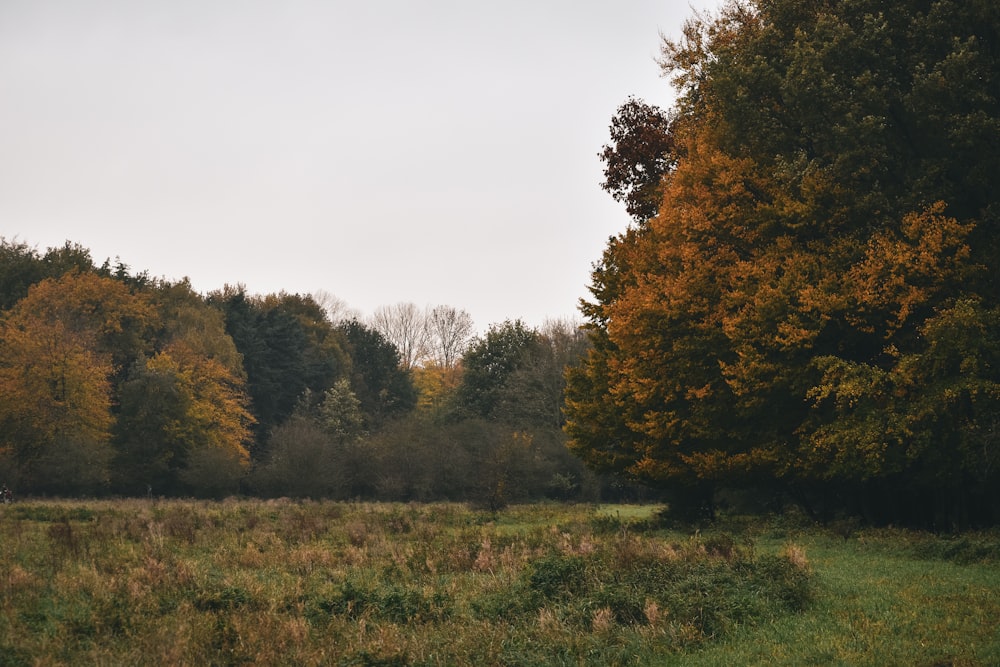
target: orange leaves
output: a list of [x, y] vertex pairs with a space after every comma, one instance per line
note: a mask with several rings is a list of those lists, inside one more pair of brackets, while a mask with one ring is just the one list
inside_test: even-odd
[[[945, 203], [937, 202], [922, 211], [904, 216], [897, 233], [890, 229], [877, 231], [869, 242], [862, 260], [849, 270], [844, 286], [857, 305], [857, 314], [852, 317], [852, 322], [871, 331], [883, 326], [888, 337], [906, 324], [915, 311], [927, 305], [938, 292], [958, 283], [964, 271], [972, 268], [965, 265], [971, 254], [966, 240], [974, 224], [964, 224], [944, 215]], [[886, 322], [880, 315], [886, 311], [890, 317]]]
[[[877, 388], [861, 370], [879, 371], [875, 365], [819, 367], [812, 362], [818, 357], [866, 353], [877, 328], [882, 343], [876, 355], [913, 314], [965, 271], [970, 249], [964, 241], [972, 228], [944, 215], [944, 204], [936, 204], [867, 235], [857, 232], [827, 239], [820, 232], [829, 221], [806, 219], [829, 205], [824, 199], [838, 193], [827, 172], [807, 167], [797, 190], [787, 190], [753, 160], [729, 155], [712, 146], [710, 134], [690, 135], [685, 157], [665, 182], [661, 213], [644, 228], [619, 240], [614, 253], [625, 273], [614, 299], [602, 305], [607, 337], [607, 392], [630, 434], [634, 475], [661, 480], [684, 474], [706, 480], [775, 465], [774, 442], [810, 442], [816, 451], [803, 456], [812, 463], [842, 456], [841, 469], [869, 475], [882, 468], [888, 440], [879, 433], [880, 417], [843, 418], [844, 432], [811, 422], [831, 402], [841, 416], [876, 399]], [[582, 416], [584, 403], [576, 398], [569, 411]], [[857, 440], [849, 448], [845, 437]]]
[[817, 277], [820, 273], [820, 264], [808, 249], [797, 247], [788, 236], [782, 236], [755, 252], [753, 258], [740, 263], [727, 286], [723, 306], [726, 311], [722, 318], [722, 325], [727, 337], [738, 347], [751, 341], [755, 347], [761, 350], [795, 351], [810, 348], [821, 329], [823, 320], [817, 311]]
[[687, 148], [686, 158], [665, 181], [664, 203], [660, 207], [661, 214], [650, 224], [662, 234], [668, 235], [673, 230], [676, 240], [692, 241], [700, 245], [707, 243], [714, 249], [716, 242], [729, 242], [739, 251], [758, 238], [753, 213], [770, 205], [773, 200], [771, 178], [759, 169], [758, 165], [751, 159], [732, 156], [715, 147], [704, 136], [694, 136]]
[[[108, 481], [112, 430], [134, 433], [137, 440], [157, 439], [228, 452], [231, 458], [248, 462], [247, 442], [252, 421], [244, 391], [242, 361], [224, 327], [221, 315], [193, 294], [174, 295], [173, 308], [154, 303], [154, 295], [166, 300], [168, 290], [133, 293], [123, 282], [91, 273], [74, 272], [38, 283], [2, 317], [0, 335], [0, 447], [13, 451], [24, 486], [75, 491], [100, 489]], [[123, 379], [130, 370], [133, 376], [148, 373], [168, 380], [155, 386], [176, 388], [177, 411], [150, 416], [157, 408], [132, 410], [146, 420], [140, 424], [125, 424], [131, 418], [121, 415]], [[168, 398], [146, 394], [140, 403], [161, 407]], [[143, 356], [156, 347], [161, 349], [148, 360]], [[127, 446], [151, 446], [146, 442], [128, 442]]]
[[112, 371], [113, 341], [120, 340], [125, 333], [124, 323], [147, 318], [151, 312], [148, 305], [132, 295], [122, 283], [94, 275], [72, 272], [57, 280], [45, 280], [30, 289], [28, 295], [5, 314], [0, 337], [0, 363], [11, 403], [43, 403], [50, 406], [41, 419], [59, 421], [53, 411], [63, 410], [63, 416], [79, 427], [91, 424], [90, 432], [99, 439], [103, 438], [108, 425], [109, 388], [108, 377]]
[[[38, 463], [49, 460], [49, 475], [64, 471], [66, 475], [95, 480], [106, 478], [106, 471], [88, 468], [106, 460], [112, 421], [110, 377], [114, 369], [109, 339], [120, 339], [125, 331], [121, 321], [144, 315], [143, 305], [132, 300], [126, 288], [116, 282], [89, 274], [70, 273], [58, 280], [46, 280], [32, 288], [27, 296], [6, 313], [0, 326], [0, 422], [3, 440], [21, 462], [20, 473], [29, 485]], [[54, 485], [68, 484], [68, 480], [53, 480]]]
[[[696, 442], [733, 454], [729, 411], [735, 394], [725, 375], [725, 365], [734, 361], [726, 331], [741, 333], [739, 308], [732, 310], [732, 292], [755, 281], [745, 261], [768, 219], [769, 185], [750, 160], [733, 157], [715, 149], [703, 137], [687, 146], [686, 157], [664, 183], [665, 196], [658, 216], [645, 227], [619, 239], [613, 249], [618, 268], [628, 270], [628, 281], [618, 281], [616, 297], [603, 305], [610, 354], [605, 366], [607, 395], [598, 400], [606, 410], [609, 395], [621, 421], [635, 439], [632, 459], [632, 473], [648, 479], [668, 479], [692, 468], [681, 456]], [[569, 406], [571, 418], [589, 413], [591, 408], [575, 399]], [[576, 418], [569, 431], [590, 436]], [[714, 465], [711, 470], [722, 471], [724, 466]]]
[[[616, 239], [595, 275], [597, 304], [587, 304], [596, 352], [571, 385], [570, 422], [594, 447], [602, 447], [601, 428], [619, 456], [614, 462], [638, 478], [680, 484], [719, 480], [739, 469], [762, 478], [774, 471], [807, 482], [824, 479], [853, 484], [869, 481], [917, 494], [949, 484], [958, 499], [970, 479], [978, 479], [980, 496], [996, 511], [995, 476], [974, 475], [1000, 459], [986, 453], [995, 441], [999, 357], [994, 325], [998, 316], [997, 257], [996, 117], [996, 54], [972, 48], [996, 27], [996, 15], [980, 3], [942, 3], [929, 15], [867, 0], [857, 3], [808, 3], [780, 0], [733, 4], [714, 18], [699, 18], [686, 25], [683, 41], [665, 44], [662, 63], [683, 91], [671, 124], [676, 162], [660, 184], [663, 195], [656, 218]], [[601, 417], [589, 430], [582, 421]]]

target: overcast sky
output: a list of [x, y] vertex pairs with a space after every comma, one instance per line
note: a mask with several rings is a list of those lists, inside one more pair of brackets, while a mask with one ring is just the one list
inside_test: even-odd
[[95, 261], [118, 257], [133, 269], [173, 280], [187, 276], [200, 293], [243, 282], [251, 293], [327, 291], [366, 316], [379, 306], [403, 302], [464, 308], [479, 328], [514, 317], [539, 326], [548, 317], [573, 317], [608, 237], [628, 226], [625, 210], [600, 189], [603, 168], [598, 156], [615, 109], [631, 94], [666, 108], [673, 92], [656, 65], [661, 35], [676, 36], [694, 8], [717, 7], [712, 0], [356, 0], [0, 0], [0, 235], [44, 249], [70, 240], [91, 249]]

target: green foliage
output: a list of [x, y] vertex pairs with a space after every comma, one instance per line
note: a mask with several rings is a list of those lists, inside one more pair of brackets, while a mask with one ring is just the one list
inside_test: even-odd
[[[413, 412], [418, 400], [412, 372], [402, 369], [398, 350], [375, 330], [353, 319], [334, 327], [312, 298], [285, 294], [252, 297], [241, 286], [202, 296], [185, 280], [174, 283], [133, 274], [120, 260], [93, 267], [86, 249], [70, 244], [41, 254], [21, 243], [0, 242], [0, 285], [16, 303], [4, 312], [0, 342], [0, 431], [0, 474], [18, 495], [34, 493], [220, 497], [249, 492], [269, 496], [411, 500], [468, 500], [492, 509], [534, 498], [592, 499], [598, 491], [593, 477], [567, 451], [560, 429], [564, 366], [575, 363], [587, 343], [575, 325], [552, 321], [540, 333], [519, 323], [497, 328], [491, 344], [470, 357], [468, 383], [488, 397], [488, 419], [472, 408], [452, 409], [464, 369], [459, 360], [471, 326], [466, 313], [440, 306], [428, 314], [443, 370], [437, 383], [425, 384], [436, 410]], [[418, 369], [425, 381], [437, 371]]]
[[506, 426], [480, 420], [465, 420], [455, 423], [436, 423], [417, 415], [392, 422], [378, 432], [361, 439], [344, 439], [329, 431], [318, 418], [301, 413], [275, 429], [268, 446], [269, 458], [259, 462], [249, 481], [248, 491], [266, 496], [279, 496], [345, 499], [358, 498], [400, 501], [464, 500], [495, 510], [509, 503], [544, 498], [593, 498], [594, 494], [592, 478], [579, 461], [569, 455], [557, 431], [551, 439], [512, 430]]
[[180, 434], [191, 398], [180, 386], [181, 381], [175, 369], [150, 367], [144, 361], [136, 367], [121, 389], [119, 415], [116, 427], [118, 457], [115, 486], [124, 493], [141, 496], [150, 486], [158, 493], [179, 492], [177, 474], [186, 464], [191, 442]]
[[351, 388], [358, 400], [368, 428], [375, 431], [391, 419], [404, 415], [413, 409], [418, 399], [410, 373], [401, 367], [399, 353], [395, 346], [376, 330], [354, 320], [339, 324], [338, 330], [343, 334], [351, 361], [349, 376]]
[[185, 282], [159, 285], [152, 293], [160, 314], [155, 356], [137, 359], [119, 387], [119, 408], [114, 428], [116, 449], [115, 488], [123, 493], [141, 495], [152, 491], [169, 495], [188, 493], [218, 496], [236, 491], [249, 461], [247, 449], [253, 418], [249, 411], [242, 359], [225, 329], [221, 313], [204, 302]]
[[43, 263], [36, 250], [30, 247], [25, 243], [0, 237], [0, 309], [7, 310], [18, 301], [26, 296], [30, 286], [49, 276], [45, 270]]
[[251, 487], [254, 492], [267, 496], [312, 497], [338, 497], [338, 472], [341, 467], [336, 446], [328, 434], [316, 423], [303, 417], [292, 417], [274, 430], [267, 447], [269, 454], [268, 459], [259, 463], [251, 478]]
[[90, 273], [96, 270], [90, 251], [83, 247], [67, 241], [62, 247], [50, 247], [43, 253], [25, 243], [0, 237], [0, 311], [9, 309], [26, 296], [30, 287], [48, 278], [58, 278], [69, 272]]
[[227, 331], [242, 356], [253, 412], [256, 418], [257, 446], [264, 445], [272, 429], [290, 417], [304, 392], [308, 390], [319, 395], [345, 373], [347, 364], [342, 339], [327, 318], [321, 307], [309, 297], [285, 294], [259, 297], [248, 295], [243, 287], [228, 287], [223, 291], [211, 294], [208, 301], [223, 311]]
[[657, 554], [632, 536], [619, 537], [612, 552], [583, 554], [554, 553], [534, 561], [510, 590], [497, 593], [476, 606], [479, 614], [492, 619], [533, 618], [542, 609], [554, 606], [563, 608], [563, 621], [584, 630], [603, 622], [624, 626], [645, 626], [670, 618], [677, 631], [694, 632], [690, 640], [720, 636], [741, 625], [806, 609], [815, 596], [815, 586], [808, 571], [787, 558], [773, 556], [751, 557], [728, 541], [716, 539], [687, 545], [670, 545]]
[[550, 555], [534, 562], [527, 574], [526, 582], [528, 589], [547, 600], [562, 598], [566, 599], [580, 594], [585, 590], [587, 583], [586, 579], [585, 560], [579, 556]]
[[247, 458], [238, 450], [214, 446], [196, 448], [188, 454], [187, 465], [179, 474], [179, 482], [186, 495], [197, 497], [220, 499], [236, 495], [241, 492], [243, 482], [247, 474]]
[[492, 326], [485, 336], [475, 339], [463, 357], [461, 378], [453, 398], [455, 418], [471, 417], [503, 422], [519, 428], [560, 428], [563, 423], [562, 407], [566, 368], [577, 364], [589, 346], [578, 326], [565, 322], [548, 322], [544, 331], [529, 328], [519, 320]]
[[520, 319], [491, 326], [485, 336], [475, 339], [463, 357], [461, 382], [456, 392], [456, 403], [460, 413], [488, 419], [496, 416], [503, 401], [507, 383], [514, 374], [528, 363], [528, 358], [539, 339], [538, 331], [528, 328]]
[[319, 600], [310, 599], [306, 612], [321, 624], [329, 614], [345, 616], [352, 619], [368, 618], [400, 624], [442, 622], [453, 614], [451, 596], [439, 591], [429, 594], [421, 590], [391, 584], [375, 587], [347, 579], [334, 588], [329, 596]]

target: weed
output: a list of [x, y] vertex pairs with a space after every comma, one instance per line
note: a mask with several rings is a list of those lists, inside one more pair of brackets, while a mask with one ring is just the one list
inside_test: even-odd
[[0, 644], [0, 666], [5, 667], [29, 667], [36, 663], [30, 651], [16, 647]]
[[28, 502], [17, 504], [8, 510], [14, 518], [43, 523], [75, 521], [79, 522], [94, 520], [95, 512], [92, 508], [78, 506], [68, 507], [60, 503], [34, 503]]
[[528, 587], [542, 597], [549, 600], [567, 597], [584, 592], [586, 587], [585, 568], [585, 560], [581, 557], [575, 556], [551, 555], [535, 561], [532, 565], [527, 577]]
[[397, 654], [385, 656], [381, 656], [365, 650], [359, 652], [343, 658], [337, 662], [337, 667], [405, 667], [410, 664], [406, 654]]
[[935, 559], [966, 565], [977, 563], [995, 563], [1000, 562], [1000, 534], [994, 533], [976, 533], [962, 535], [941, 537], [921, 534], [919, 539], [914, 539], [909, 551], [920, 558]]
[[160, 522], [165, 533], [169, 537], [187, 544], [194, 544], [199, 530], [204, 522], [204, 517], [192, 507], [183, 505], [181, 506], [170, 506], [167, 510], [162, 512]]
[[79, 552], [79, 541], [77, 537], [76, 532], [67, 518], [63, 517], [50, 525], [46, 531], [50, 540], [53, 551], [60, 552], [70, 556], [76, 556]]
[[809, 570], [809, 563], [804, 550], [800, 547], [794, 544], [788, 543], [782, 550], [779, 555], [786, 559], [791, 565], [804, 572]]
[[204, 591], [195, 596], [194, 604], [195, 608], [204, 611], [231, 611], [247, 607], [252, 601], [251, 595], [243, 588], [236, 586], [224, 586], [220, 589]]
[[594, 611], [591, 620], [591, 627], [592, 631], [600, 635], [606, 635], [610, 633], [616, 618], [610, 607], [600, 607]]

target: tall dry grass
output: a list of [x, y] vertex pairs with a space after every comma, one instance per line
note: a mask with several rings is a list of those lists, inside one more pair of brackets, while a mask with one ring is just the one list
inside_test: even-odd
[[783, 556], [762, 556], [728, 538], [703, 539], [638, 530], [608, 521], [589, 506], [524, 505], [496, 515], [453, 504], [418, 505], [242, 500], [216, 502], [123, 500], [76, 502], [27, 502], [1, 508], [0, 516], [0, 664], [229, 664], [280, 665], [602, 664], [647, 663], [725, 636], [731, 629], [798, 612], [808, 605], [815, 592], [804, 553], [790, 548]]

